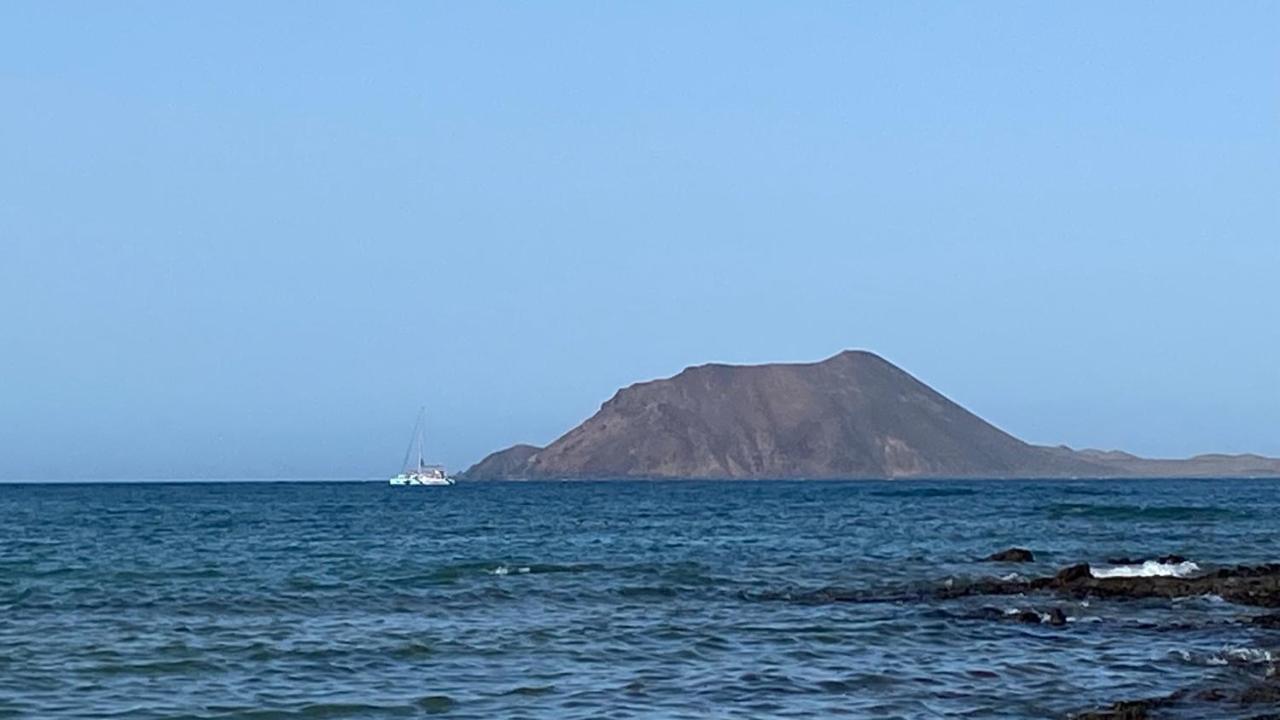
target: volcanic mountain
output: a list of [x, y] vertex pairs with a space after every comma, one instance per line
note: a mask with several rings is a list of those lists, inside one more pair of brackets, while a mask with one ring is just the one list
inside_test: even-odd
[[1205, 456], [1187, 461], [1147, 461], [1125, 453], [1071, 450], [1030, 445], [991, 425], [877, 355], [861, 351], [845, 351], [819, 363], [742, 366], [711, 364], [688, 368], [674, 377], [636, 384], [617, 392], [596, 414], [543, 449], [524, 444], [490, 455], [463, 474], [466, 479], [667, 477], [692, 478], [1106, 477], [1154, 474], [1239, 474], [1243, 468], [1253, 474], [1280, 474], [1280, 461], [1254, 456]]

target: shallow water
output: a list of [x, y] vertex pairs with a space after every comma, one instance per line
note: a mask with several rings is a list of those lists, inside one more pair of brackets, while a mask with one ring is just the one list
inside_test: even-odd
[[[1047, 597], [932, 600], [923, 593], [956, 577], [1047, 574], [1068, 563], [1178, 553], [1201, 566], [1275, 561], [1280, 483], [1263, 481], [942, 482], [624, 482], [476, 484], [442, 488], [394, 488], [378, 483], [0, 485], [0, 717], [244, 718], [521, 717], [533, 718], [686, 717], [1047, 718], [1127, 698], [1161, 695], [1231, 673], [1259, 672], [1280, 653], [1278, 634], [1239, 623], [1253, 611], [1206, 597], [1178, 601], [1076, 602]], [[1067, 626], [1024, 625], [991, 618], [990, 610], [1064, 608]], [[1034, 549], [1037, 563], [1014, 566], [973, 561], [1012, 544]], [[856, 591], [864, 602], [825, 604], [805, 601], [807, 592], [830, 587]]]

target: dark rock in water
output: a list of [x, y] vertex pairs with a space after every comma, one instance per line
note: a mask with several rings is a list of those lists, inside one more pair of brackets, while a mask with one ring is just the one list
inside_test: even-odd
[[1014, 547], [993, 554], [984, 559], [987, 561], [998, 562], [1034, 562], [1034, 556], [1030, 550]]
[[1280, 564], [1223, 568], [1211, 574], [1191, 577], [1155, 576], [1094, 578], [1087, 563], [1066, 567], [1054, 576], [1027, 580], [986, 578], [966, 583], [958, 583], [935, 592], [939, 597], [953, 597], [983, 595], [1009, 595], [1048, 590], [1079, 598], [1095, 597], [1116, 599], [1173, 598], [1209, 595], [1218, 595], [1228, 602], [1259, 607], [1280, 607]]
[[1090, 567], [1087, 563], [1081, 563], [1063, 569], [1054, 576], [1053, 580], [1056, 585], [1063, 586], [1079, 581], [1080, 579], [1092, 577]]
[[1073, 716], [1074, 720], [1148, 720], [1151, 716], [1151, 711], [1166, 703], [1163, 699], [1124, 701], [1115, 703], [1107, 709], [1092, 711]]
[[[1224, 689], [1215, 687], [1198, 691], [1192, 696], [1197, 700], [1208, 702], [1220, 702], [1228, 699], [1229, 695]], [[1179, 693], [1175, 693], [1174, 697], [1179, 696]]]
[[1172, 554], [1157, 558], [1156, 562], [1163, 564], [1171, 564], [1175, 565], [1184, 563], [1188, 561], [1185, 557], [1176, 554]]
[[992, 607], [984, 607], [976, 614], [983, 619], [999, 620], [1004, 618], [1006, 614], [998, 608]]
[[1246, 705], [1252, 705], [1265, 703], [1270, 704], [1280, 704], [1280, 683], [1271, 682], [1256, 683], [1247, 688], [1240, 694], [1239, 703]]
[[[1280, 682], [1273, 678], [1261, 680], [1250, 679], [1243, 686], [1210, 687], [1197, 690], [1183, 689], [1161, 698], [1117, 702], [1109, 707], [1072, 716], [1074, 720], [1146, 720], [1152, 716], [1151, 711], [1159, 709], [1177, 710], [1179, 717], [1212, 717], [1224, 714], [1227, 707], [1271, 710], [1280, 707]], [[1280, 718], [1280, 714], [1270, 713], [1259, 715], [1251, 715], [1248, 720], [1264, 720]], [[1209, 704], [1217, 707], [1211, 712], [1200, 704]], [[1266, 708], [1256, 708], [1260, 705], [1270, 706]]]
[[1061, 626], [1067, 623], [1066, 615], [1060, 608], [1052, 608], [1045, 614], [1032, 609], [1026, 609], [1006, 612], [997, 608], [988, 607], [981, 610], [981, 616], [987, 619], [1017, 622], [1025, 624], [1046, 624], [1054, 626]]
[[1273, 613], [1264, 615], [1252, 617], [1249, 622], [1258, 626], [1271, 629], [1280, 629], [1280, 613]]
[[1033, 610], [1021, 610], [1011, 617], [1018, 622], [1026, 624], [1040, 624], [1041, 620], [1041, 617], [1039, 613]]

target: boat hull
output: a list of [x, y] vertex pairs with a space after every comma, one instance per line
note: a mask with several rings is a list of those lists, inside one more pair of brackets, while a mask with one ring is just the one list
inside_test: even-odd
[[454, 479], [447, 477], [432, 477], [400, 475], [390, 479], [388, 484], [398, 486], [448, 486], [454, 484]]

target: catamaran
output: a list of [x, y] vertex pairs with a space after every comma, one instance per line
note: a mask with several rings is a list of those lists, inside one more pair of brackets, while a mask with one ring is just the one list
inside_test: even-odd
[[424, 457], [425, 407], [419, 413], [414, 429], [413, 437], [407, 450], [401, 472], [389, 480], [390, 485], [436, 486], [454, 484], [454, 479], [449, 476], [443, 466], [426, 464]]

